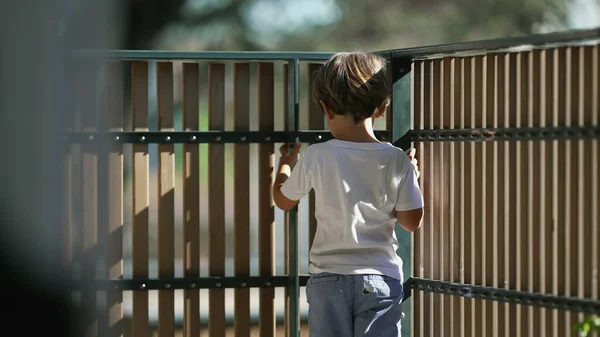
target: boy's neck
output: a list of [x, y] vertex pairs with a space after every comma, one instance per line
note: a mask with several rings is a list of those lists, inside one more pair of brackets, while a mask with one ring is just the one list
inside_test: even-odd
[[355, 124], [353, 120], [349, 121], [344, 121], [343, 125], [339, 125], [335, 131], [334, 137], [339, 140], [352, 142], [365, 143], [381, 143], [376, 137], [374, 133], [373, 126], [373, 121], [371, 117], [362, 121], [358, 124]]

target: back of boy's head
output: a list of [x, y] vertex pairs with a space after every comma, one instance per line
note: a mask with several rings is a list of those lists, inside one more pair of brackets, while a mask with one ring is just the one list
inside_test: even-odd
[[356, 123], [373, 116], [378, 108], [389, 104], [390, 90], [389, 84], [386, 74], [386, 62], [384, 58], [372, 53], [353, 52], [351, 53], [339, 53], [332, 56], [316, 73], [313, 88], [313, 98], [318, 105], [321, 100], [337, 115], [351, 115]]

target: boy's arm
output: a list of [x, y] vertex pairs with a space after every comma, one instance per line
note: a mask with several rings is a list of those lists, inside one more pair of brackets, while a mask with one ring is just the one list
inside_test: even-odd
[[399, 223], [403, 228], [409, 232], [413, 232], [419, 229], [421, 225], [424, 212], [424, 208], [420, 208], [416, 209], [403, 211], [396, 211], [396, 218]]
[[415, 158], [416, 150], [413, 148], [406, 152], [414, 170], [408, 170], [405, 175], [401, 186], [399, 186], [399, 197], [395, 215], [397, 220], [404, 229], [410, 232], [413, 232], [419, 229], [421, 225], [424, 213], [422, 195], [419, 186], [418, 181], [420, 174], [418, 162]]
[[289, 210], [298, 204], [299, 200], [310, 191], [311, 186], [307, 171], [303, 161], [298, 162], [298, 156], [301, 145], [298, 141], [294, 146], [291, 152], [288, 154], [288, 145], [284, 144], [280, 149], [281, 156], [272, 190], [273, 199], [277, 207], [285, 211]]
[[285, 211], [290, 210], [299, 203], [299, 200], [293, 200], [289, 199], [281, 192], [281, 188], [287, 179], [290, 177], [292, 169], [289, 164], [280, 162], [278, 166], [277, 175], [276, 175], [272, 193], [274, 202], [277, 207]]

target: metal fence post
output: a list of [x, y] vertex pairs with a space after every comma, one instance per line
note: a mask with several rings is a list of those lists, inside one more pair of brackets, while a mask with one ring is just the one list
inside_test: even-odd
[[[394, 145], [406, 151], [411, 146], [408, 132], [411, 127], [411, 81], [410, 77], [411, 63], [411, 58], [400, 58], [394, 59], [392, 55], [391, 61], [392, 69], [392, 138]], [[411, 235], [400, 227], [397, 222], [395, 230], [399, 245], [397, 253], [403, 260], [403, 268], [404, 280], [407, 280], [411, 275], [412, 256]], [[402, 328], [402, 336], [407, 337], [411, 336], [411, 301], [403, 304], [404, 314]], [[405, 288], [405, 292], [410, 291]]]
[[[296, 206], [288, 212], [289, 230], [289, 275], [289, 282], [290, 312], [289, 337], [299, 337], [299, 281], [298, 258], [298, 206]], [[285, 127], [288, 132], [292, 131], [297, 131], [299, 115], [299, 59], [292, 59], [288, 66], [288, 88], [289, 96], [286, 123]], [[287, 142], [291, 143], [295, 141], [291, 139]]]

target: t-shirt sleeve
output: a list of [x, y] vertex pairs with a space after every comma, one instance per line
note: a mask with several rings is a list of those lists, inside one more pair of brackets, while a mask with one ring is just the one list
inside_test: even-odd
[[405, 211], [422, 208], [424, 205], [423, 197], [419, 185], [414, 168], [412, 164], [408, 159], [402, 161], [399, 180], [397, 200], [395, 207], [395, 211]]
[[312, 188], [310, 173], [306, 160], [306, 156], [301, 156], [295, 166], [291, 173], [290, 177], [285, 181], [281, 188], [282, 194], [287, 198], [291, 200], [299, 200], [309, 193]]

